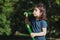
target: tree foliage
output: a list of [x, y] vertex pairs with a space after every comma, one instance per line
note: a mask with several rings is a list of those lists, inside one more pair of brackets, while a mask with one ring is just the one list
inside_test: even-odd
[[[47, 12], [46, 11], [48, 19], [48, 21], [47, 19], [48, 25], [48, 30], [47, 37], [59, 37], [60, 33], [59, 29], [60, 27], [59, 23], [60, 25], [60, 20], [59, 22], [60, 18], [60, 0], [37, 0], [39, 1], [33, 0], [0, 0], [0, 35], [15, 35], [13, 34], [17, 31], [24, 33], [28, 33], [25, 27], [23, 26], [25, 26], [24, 19], [25, 17], [23, 13], [26, 11], [33, 12], [33, 6], [38, 3], [43, 2], [46, 8]], [[23, 29], [25, 30], [22, 30]]]

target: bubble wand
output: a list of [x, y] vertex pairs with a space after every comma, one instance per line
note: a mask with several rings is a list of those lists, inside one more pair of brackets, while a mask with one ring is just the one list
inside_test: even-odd
[[[32, 31], [29, 24], [27, 23], [26, 22], [26, 27], [29, 33], [30, 33], [31, 35]], [[24, 12], [24, 14], [27, 18], [29, 13], [30, 14], [32, 13], [30, 13]], [[32, 39], [33, 40], [35, 40], [33, 36]]]

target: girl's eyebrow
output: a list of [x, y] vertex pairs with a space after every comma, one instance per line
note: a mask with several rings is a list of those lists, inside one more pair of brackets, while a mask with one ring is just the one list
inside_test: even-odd
[[36, 10], [35, 8], [34, 10]]

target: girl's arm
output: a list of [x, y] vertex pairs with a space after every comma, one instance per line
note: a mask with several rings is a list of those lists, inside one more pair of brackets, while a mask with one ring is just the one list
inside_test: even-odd
[[42, 32], [38, 33], [31, 33], [32, 38], [33, 37], [38, 36], [45, 36], [47, 31], [47, 28], [42, 28]]

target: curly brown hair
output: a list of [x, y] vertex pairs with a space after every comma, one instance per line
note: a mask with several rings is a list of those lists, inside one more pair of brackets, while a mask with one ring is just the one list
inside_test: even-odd
[[38, 8], [43, 14], [41, 15], [41, 19], [46, 20], [47, 20], [46, 13], [46, 9], [43, 3], [38, 3], [40, 4], [36, 4], [34, 7], [34, 8]]

